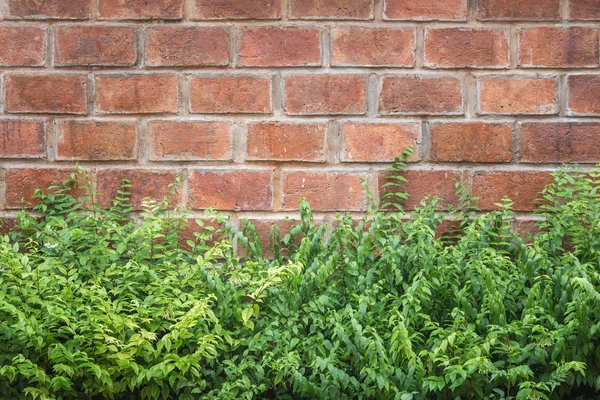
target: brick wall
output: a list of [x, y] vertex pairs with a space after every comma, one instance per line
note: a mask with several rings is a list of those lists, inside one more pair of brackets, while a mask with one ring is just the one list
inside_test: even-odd
[[0, 2], [0, 98], [1, 216], [9, 216], [31, 198], [32, 190], [64, 176], [78, 163], [90, 171], [97, 188], [111, 197], [122, 178], [133, 179], [136, 205], [146, 195], [162, 197], [177, 174], [184, 177], [180, 203], [200, 210], [209, 207], [231, 212], [235, 219], [276, 220], [295, 213], [300, 196], [308, 198], [318, 216], [327, 219], [337, 211], [364, 211], [366, 195], [361, 182], [364, 178], [376, 197], [384, 169], [408, 144], [417, 147], [408, 176], [412, 207], [424, 194], [439, 194], [444, 205], [456, 202], [451, 178], [462, 180], [480, 198], [480, 207], [491, 210], [504, 194], [512, 197], [524, 222], [534, 207], [535, 194], [549, 181], [549, 172], [563, 162], [593, 163], [600, 161], [600, 101], [599, 38], [600, 0], [78, 0], [4, 0]]

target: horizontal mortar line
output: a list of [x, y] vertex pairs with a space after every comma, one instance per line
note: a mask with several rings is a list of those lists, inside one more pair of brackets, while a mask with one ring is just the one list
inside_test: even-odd
[[549, 75], [564, 74], [587, 74], [600, 73], [600, 66], [580, 67], [531, 67], [511, 69], [507, 67], [473, 68], [465, 67], [431, 68], [360, 66], [345, 66], [339, 67], [333, 66], [326, 68], [321, 65], [317, 66], [297, 66], [281, 67], [277, 66], [255, 67], [234, 67], [230, 66], [216, 67], [212, 66], [200, 67], [176, 67], [170, 66], [141, 68], [137, 66], [126, 67], [120, 66], [97, 66], [82, 65], [65, 67], [57, 66], [0, 66], [0, 73], [11, 75], [21, 75], [25, 74], [38, 75], [92, 75], [96, 76], [113, 75], [177, 75], [184, 74], [190, 77], [209, 77], [218, 76], [225, 77], [263, 74], [266, 78], [281, 72], [284, 77], [291, 75], [302, 74], [311, 75], [322, 74], [326, 75], [345, 74], [371, 74], [375, 73], [380, 76], [387, 74], [394, 75], [410, 75], [416, 73], [435, 75], [469, 74], [484, 75], [528, 75], [545, 74]]
[[[183, 162], [176, 164], [165, 162], [155, 162], [151, 164], [124, 163], [120, 161], [107, 161], [101, 163], [97, 161], [57, 161], [49, 163], [45, 160], [30, 160], [8, 161], [0, 161], [0, 168], [7, 169], [41, 168], [56, 169], [73, 169], [78, 165], [85, 169], [109, 170], [114, 169], [148, 171], [152, 170], [170, 172], [187, 169], [191, 172], [199, 170], [223, 172], [232, 171], [269, 171], [277, 167], [281, 167], [283, 173], [304, 171], [328, 173], [340, 172], [344, 173], [367, 174], [372, 171], [376, 173], [383, 172], [392, 165], [392, 161], [387, 162], [343, 163], [336, 164], [330, 163], [271, 162], [231, 163]], [[565, 165], [565, 163], [474, 163], [459, 162], [437, 163], [425, 161], [409, 162], [408, 171], [448, 171], [483, 172], [496, 171], [500, 172], [517, 171], [530, 171], [551, 172]], [[584, 171], [597, 169], [594, 164], [580, 164], [579, 168]], [[566, 163], [568, 166], [576, 163]]]
[[70, 19], [64, 18], [22, 18], [6, 16], [1, 23], [16, 25], [30, 25], [41, 24], [86, 26], [123, 25], [146, 27], [163, 26], [167, 27], [188, 26], [218, 26], [234, 24], [238, 27], [255, 27], [274, 26], [278, 27], [305, 26], [334, 27], [340, 25], [375, 26], [380, 27], [416, 27], [420, 26], [469, 28], [474, 27], [489, 28], [523, 26], [523, 25], [565, 27], [580, 26], [597, 27], [600, 19], [592, 20], [583, 20], [579, 19], [565, 20], [487, 20], [477, 19], [473, 21], [461, 20], [435, 20], [395, 19], [385, 18], [379, 21], [372, 19], [330, 18], [323, 18], [295, 19], [283, 20], [279, 18], [267, 19], [212, 19], [190, 18], [171, 19], [123, 18]]
[[426, 123], [459, 122], [471, 123], [482, 122], [511, 123], [543, 122], [552, 123], [589, 123], [600, 122], [600, 114], [589, 116], [569, 116], [561, 117], [556, 114], [550, 115], [523, 115], [489, 114], [479, 115], [475, 118], [468, 118], [463, 115], [384, 115], [373, 117], [362, 116], [292, 115], [285, 114], [280, 116], [269, 114], [262, 116], [255, 114], [191, 114], [187, 115], [169, 114], [93, 114], [89, 115], [10, 113], [0, 114], [0, 120], [47, 122], [51, 120], [60, 121], [86, 121], [134, 123], [169, 122], [221, 122], [235, 124], [276, 123], [317, 124], [340, 123], [392, 123]]

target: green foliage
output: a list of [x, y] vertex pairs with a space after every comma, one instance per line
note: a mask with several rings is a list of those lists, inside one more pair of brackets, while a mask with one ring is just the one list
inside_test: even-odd
[[[159, 203], [145, 200], [141, 214], [134, 211], [130, 201], [131, 185], [125, 181], [111, 207], [103, 209], [92, 201], [97, 196], [82, 171], [46, 193], [38, 190], [36, 214], [21, 212], [17, 229], [0, 240], [0, 399], [265, 399], [597, 399], [600, 386], [600, 197], [600, 171], [585, 173], [565, 168], [555, 173], [555, 182], [545, 189], [538, 213], [541, 232], [528, 241], [513, 233], [514, 217], [509, 199], [499, 203], [499, 210], [482, 215], [463, 186], [456, 184], [462, 207], [448, 212], [461, 226], [451, 240], [436, 234], [444, 218], [434, 197], [407, 215], [400, 205], [407, 196], [402, 187], [408, 151], [391, 168], [387, 195], [360, 222], [347, 215], [339, 216], [332, 227], [317, 225], [306, 201], [300, 204], [301, 221], [285, 236], [273, 228], [269, 249], [264, 249], [254, 228], [245, 222], [237, 233], [225, 216], [210, 212], [198, 224], [204, 228], [191, 239], [184, 238], [188, 217], [183, 209], [170, 209], [168, 198]], [[73, 199], [71, 189], [79, 183], [87, 190], [83, 199]]]

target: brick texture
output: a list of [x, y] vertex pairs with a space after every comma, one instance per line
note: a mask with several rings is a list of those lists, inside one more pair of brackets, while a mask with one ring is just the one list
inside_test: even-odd
[[447, 0], [443, 1], [435, 0], [386, 0], [385, 5], [384, 18], [388, 19], [409, 20], [466, 20], [467, 12], [467, 0]]
[[479, 106], [481, 113], [488, 114], [556, 114], [558, 111], [558, 81], [553, 78], [526, 77], [522, 76], [501, 77], [483, 78], [479, 80], [479, 91], [480, 95]]
[[45, 128], [43, 122], [0, 118], [0, 158], [41, 158], [46, 154], [45, 141]]
[[146, 65], [151, 67], [170, 66], [223, 66], [229, 64], [229, 34], [227, 29], [216, 27], [179, 27], [163, 26], [148, 29], [145, 49]]
[[139, 210], [145, 196], [161, 199], [178, 176], [182, 183], [170, 205], [189, 206], [196, 212], [210, 207], [229, 213], [235, 226], [246, 218], [257, 222], [264, 242], [271, 224], [296, 215], [299, 199], [308, 198], [318, 219], [328, 221], [336, 212], [364, 212], [370, 191], [375, 201], [384, 196], [385, 170], [409, 145], [415, 148], [405, 175], [410, 196], [403, 206], [412, 210], [427, 194], [439, 195], [441, 206], [457, 205], [454, 180], [459, 180], [476, 196], [482, 209], [492, 209], [505, 194], [513, 199], [521, 221], [531, 221], [536, 197], [560, 163], [600, 164], [600, 0], [50, 0], [0, 0], [0, 180], [0, 213], [10, 219], [25, 202], [33, 203], [33, 189], [46, 186], [54, 179], [65, 180], [77, 164], [89, 171], [94, 187], [107, 195], [98, 199], [107, 206], [123, 178], [131, 179], [134, 205]]
[[227, 122], [179, 121], [152, 121], [149, 126], [149, 133], [150, 141], [149, 145], [150, 159], [158, 161], [197, 160], [230, 160], [232, 156], [231, 141], [231, 124]]
[[521, 125], [521, 145], [522, 161], [536, 163], [554, 163], [561, 162], [594, 163], [598, 162], [598, 154], [600, 154], [600, 123], [596, 122], [583, 123], [549, 122], [528, 122]]
[[6, 27], [0, 26], [0, 42], [2, 45], [0, 48], [0, 66], [37, 66], [43, 64], [45, 60], [45, 56], [44, 49], [47, 35], [45, 28], [37, 27]]
[[312, 28], [290, 27], [283, 28], [279, 27], [260, 27], [243, 29], [240, 40], [239, 61], [239, 66], [274, 67], [284, 67], [317, 65], [321, 62], [320, 39], [320, 30]]
[[[377, 28], [347, 27], [349, 28], [336, 28], [332, 29], [333, 47], [332, 61], [334, 65], [345, 66], [404, 66], [409, 67], [414, 65], [415, 30], [411, 29]], [[377, 46], [372, 46], [371, 43], [377, 43]]]
[[292, 18], [307, 19], [352, 19], [363, 20], [372, 18], [373, 8], [373, 0], [290, 0], [290, 8]]
[[430, 125], [431, 143], [431, 160], [446, 162], [483, 162], [487, 163], [500, 162], [509, 162], [512, 158], [512, 132], [511, 125], [506, 123], [462, 122], [443, 122]]
[[419, 115], [426, 114], [463, 114], [462, 83], [459, 77], [449, 76], [438, 77], [424, 76], [400, 76], [394, 77], [390, 76], [383, 79], [379, 105], [381, 114], [415, 114]]
[[8, 16], [12, 18], [43, 19], [85, 19], [89, 18], [91, 10], [91, 0], [6, 0], [8, 8]]
[[194, 18], [199, 19], [276, 19], [281, 16], [281, 2], [277, 0], [195, 0], [195, 13]]
[[136, 158], [137, 124], [133, 122], [127, 122], [80, 120], [58, 121], [57, 159], [66, 160], [132, 160]]
[[519, 64], [524, 67], [556, 67], [560, 68], [579, 67], [599, 67], [599, 39], [598, 30], [584, 27], [559, 28], [541, 27], [539, 28], [523, 29], [519, 34]]
[[73, 65], [105, 65], [114, 66], [134, 64], [136, 60], [135, 29], [127, 27], [60, 27], [55, 30], [55, 63], [66, 66]]
[[[543, 21], [552, 21], [560, 19], [560, 0], [537, 0], [533, 1], [513, 0], [477, 0], [477, 17], [481, 20], [511, 20], [534, 21], [538, 20]], [[571, 3], [579, 1], [571, 1]]]
[[425, 65], [435, 68], [452, 68], [461, 67], [484, 68], [503, 68], [509, 66], [509, 49], [507, 32], [503, 30], [479, 29], [451, 28], [427, 29], [425, 40]]
[[325, 161], [325, 142], [326, 124], [254, 123], [248, 126], [247, 150], [248, 158], [252, 160], [275, 160], [283, 161], [287, 160], [308, 161]]

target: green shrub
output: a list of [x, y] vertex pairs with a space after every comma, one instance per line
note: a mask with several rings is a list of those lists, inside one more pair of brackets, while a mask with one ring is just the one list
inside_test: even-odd
[[[584, 173], [562, 168], [542, 194], [544, 202], [538, 211], [541, 232], [527, 241], [513, 232], [514, 217], [508, 199], [499, 204], [500, 211], [479, 214], [470, 195], [457, 183], [462, 206], [448, 214], [461, 225], [453, 235], [437, 235], [443, 217], [434, 197], [407, 216], [400, 206], [406, 154], [393, 167], [381, 208], [373, 205], [367, 216], [357, 222], [348, 215], [340, 216], [332, 227], [316, 225], [307, 203], [300, 203], [301, 221], [282, 239], [274, 228], [271, 259], [266, 258], [255, 230], [248, 224], [237, 233], [224, 215], [215, 215], [216, 229], [209, 223], [189, 241], [183, 237], [188, 218], [182, 210], [168, 208], [168, 199], [158, 204], [147, 200], [140, 215], [134, 212], [129, 200], [130, 185], [125, 182], [113, 206], [105, 210], [92, 203], [94, 194], [84, 174], [51, 188], [49, 194], [37, 191], [36, 214], [20, 212], [16, 229], [0, 242], [0, 398], [81, 399], [242, 399], [265, 398], [296, 399], [595, 399], [600, 388], [600, 274], [600, 171]], [[84, 181], [87, 197], [76, 201], [70, 192], [76, 181]], [[242, 247], [243, 260], [235, 255], [234, 243]]]

